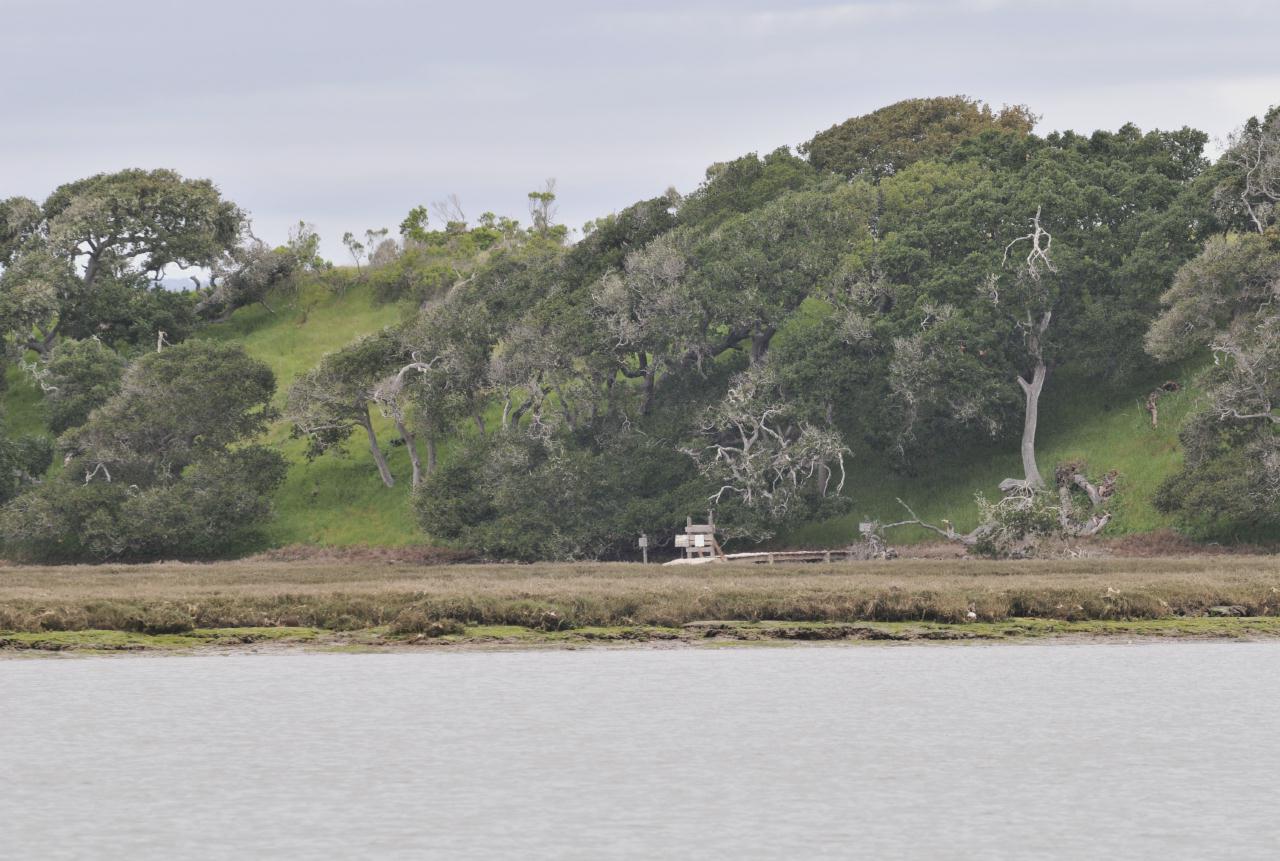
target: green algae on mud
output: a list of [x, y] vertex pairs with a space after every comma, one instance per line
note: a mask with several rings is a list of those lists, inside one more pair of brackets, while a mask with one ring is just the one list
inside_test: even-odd
[[1247, 640], [1280, 639], [1280, 617], [1164, 618], [1160, 619], [1068, 621], [1018, 618], [997, 622], [947, 623], [921, 622], [742, 622], [711, 620], [674, 627], [648, 626], [596, 626], [555, 632], [505, 624], [467, 626], [463, 633], [443, 636], [393, 635], [385, 627], [339, 632], [308, 628], [244, 628], [198, 629], [182, 634], [149, 634], [104, 630], [28, 632], [0, 632], [0, 654], [65, 653], [117, 653], [186, 654], [204, 651], [271, 651], [292, 650], [361, 653], [429, 649], [498, 649], [669, 646], [687, 647], [813, 643], [928, 643], [965, 642], [1010, 643], [1033, 641], [1091, 642], [1120, 640]]
[[300, 644], [315, 640], [325, 633], [315, 628], [266, 627], [196, 629], [182, 633], [149, 634], [140, 632], [98, 629], [63, 631], [15, 632], [0, 631], [0, 650], [75, 651], [166, 651], [199, 649], [213, 647], [228, 648], [259, 643], [277, 643]]

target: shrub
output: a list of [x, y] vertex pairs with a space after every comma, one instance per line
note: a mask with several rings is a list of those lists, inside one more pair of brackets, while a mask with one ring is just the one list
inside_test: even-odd
[[235, 346], [195, 341], [144, 356], [127, 369], [119, 391], [91, 414], [87, 422], [63, 435], [58, 444], [69, 456], [61, 474], [18, 496], [0, 512], [0, 535], [8, 551], [20, 558], [51, 561], [123, 559], [204, 558], [241, 550], [271, 513], [270, 494], [284, 479], [286, 464], [280, 452], [244, 443], [261, 432], [274, 414], [269, 404], [276, 385], [270, 369]]
[[1029, 496], [1008, 496], [995, 503], [990, 502], [980, 493], [976, 498], [983, 526], [972, 549], [976, 554], [992, 558], [1018, 558], [1033, 555], [1040, 540], [1061, 535], [1059, 509], [1049, 503], [1049, 497], [1043, 493], [1035, 493]]
[[465, 630], [464, 624], [452, 618], [434, 618], [420, 607], [409, 607], [398, 614], [389, 627], [391, 633], [397, 635], [417, 634], [433, 637], [463, 634]]

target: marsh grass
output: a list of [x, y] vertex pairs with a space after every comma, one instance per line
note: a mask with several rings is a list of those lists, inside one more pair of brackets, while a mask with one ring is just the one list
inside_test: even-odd
[[598, 626], [644, 626], [672, 628], [703, 620], [806, 622], [877, 622], [990, 623], [1017, 618], [1075, 621], [1195, 618], [1225, 605], [1246, 616], [1280, 616], [1280, 556], [1220, 556], [1164, 559], [1098, 559], [1059, 561], [902, 560], [799, 566], [707, 566], [680, 569], [630, 564], [417, 566], [388, 560], [236, 561], [203, 565], [170, 563], [139, 566], [0, 567], [0, 630], [21, 632], [111, 630], [156, 634], [218, 628], [300, 628], [347, 631], [387, 626], [407, 634], [451, 630], [464, 626], [509, 626], [551, 632]]

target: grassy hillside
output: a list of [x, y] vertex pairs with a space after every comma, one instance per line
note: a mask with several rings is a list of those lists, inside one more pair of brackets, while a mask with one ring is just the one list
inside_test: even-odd
[[[1152, 508], [1151, 499], [1160, 482], [1182, 463], [1176, 432], [1200, 395], [1188, 371], [1172, 375], [1185, 384], [1181, 391], [1161, 397], [1159, 426], [1153, 429], [1144, 407], [1147, 393], [1170, 375], [1143, 381], [1124, 393], [1101, 399], [1086, 385], [1066, 379], [1050, 379], [1042, 403], [1037, 459], [1047, 480], [1058, 463], [1083, 459], [1096, 474], [1113, 469], [1119, 471], [1118, 491], [1112, 507], [1116, 514], [1105, 534], [1114, 535], [1142, 532], [1170, 526], [1173, 522]], [[855, 502], [848, 516], [807, 526], [786, 537], [787, 543], [808, 546], [839, 546], [855, 539], [859, 520], [897, 521], [909, 517], [896, 500], [901, 497], [923, 519], [935, 523], [947, 517], [963, 532], [977, 526], [976, 492], [996, 500], [1001, 479], [1022, 476], [1020, 456], [1014, 443], [998, 447], [955, 452], [952, 458], [914, 478], [897, 476], [880, 464], [856, 455], [850, 462], [846, 492]], [[891, 532], [892, 541], [908, 542], [937, 536], [919, 527], [902, 527]]]
[[[1121, 476], [1116, 516], [1107, 534], [1141, 532], [1170, 525], [1149, 503], [1155, 488], [1180, 462], [1176, 431], [1199, 394], [1193, 385], [1161, 399], [1161, 427], [1153, 429], [1143, 406], [1146, 392], [1168, 375], [1138, 383], [1130, 391], [1101, 400], [1087, 387], [1064, 378], [1052, 379], [1045, 394], [1040, 441], [1040, 464], [1046, 474], [1061, 460], [1084, 459], [1096, 470], [1117, 469]], [[276, 501], [278, 516], [265, 530], [271, 546], [293, 544], [400, 546], [427, 541], [414, 522], [408, 499], [410, 467], [404, 447], [390, 444], [396, 435], [390, 422], [374, 416], [398, 485], [386, 489], [379, 479], [361, 435], [352, 435], [345, 457], [330, 454], [308, 464], [302, 440], [290, 439], [288, 422], [275, 423], [268, 441], [282, 450], [293, 464]], [[856, 539], [859, 520], [893, 521], [904, 515], [894, 498], [901, 497], [927, 520], [951, 519], [963, 530], [976, 524], [975, 491], [994, 496], [1000, 479], [1020, 474], [1019, 456], [1012, 445], [956, 452], [950, 460], [909, 479], [894, 474], [870, 455], [860, 454], [850, 460], [847, 492], [855, 502], [850, 515], [800, 528], [777, 542], [797, 546], [840, 546]], [[354, 286], [339, 296], [320, 283], [308, 283], [293, 299], [273, 301], [274, 314], [259, 306], [239, 310], [230, 321], [207, 329], [200, 337], [241, 342], [249, 353], [270, 365], [278, 379], [277, 405], [282, 406], [290, 382], [327, 352], [397, 321], [405, 311], [399, 306], [373, 303], [366, 287]], [[42, 433], [44, 422], [40, 391], [24, 373], [10, 367], [3, 411], [11, 433]], [[898, 543], [926, 539], [931, 533], [915, 528], [902, 528], [891, 536]], [[1189, 383], [1190, 372], [1178, 372], [1173, 377]]]
[[[278, 422], [270, 429], [269, 442], [283, 451], [291, 464], [286, 482], [276, 497], [277, 517], [266, 532], [273, 547], [294, 543], [333, 545], [400, 545], [425, 541], [414, 524], [408, 500], [410, 467], [404, 447], [388, 445], [396, 435], [391, 422], [375, 415], [375, 424], [398, 484], [387, 489], [378, 478], [362, 434], [351, 436], [346, 455], [328, 454], [308, 464], [304, 456], [305, 441], [290, 438], [288, 422]], [[240, 342], [250, 354], [271, 366], [278, 381], [276, 405], [283, 408], [289, 384], [301, 373], [313, 367], [325, 353], [340, 348], [352, 340], [397, 322], [403, 312], [398, 306], [373, 303], [366, 287], [356, 284], [337, 296], [324, 285], [312, 282], [302, 286], [297, 297], [288, 302], [273, 302], [274, 314], [259, 306], [239, 310], [229, 322], [210, 327], [203, 337]]]

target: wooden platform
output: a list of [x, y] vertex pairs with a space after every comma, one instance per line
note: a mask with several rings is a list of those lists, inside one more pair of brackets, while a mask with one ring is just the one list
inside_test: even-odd
[[743, 562], [757, 564], [800, 563], [827, 563], [835, 561], [853, 561], [863, 557], [853, 550], [836, 549], [836, 550], [751, 552], [727, 554], [719, 557], [681, 558], [664, 563], [664, 565], [693, 565], [728, 562]]

